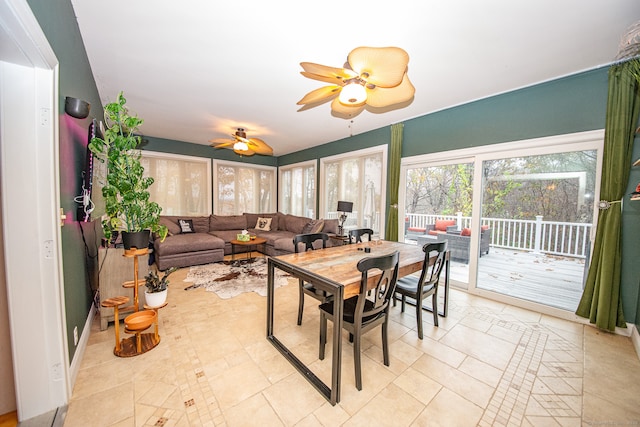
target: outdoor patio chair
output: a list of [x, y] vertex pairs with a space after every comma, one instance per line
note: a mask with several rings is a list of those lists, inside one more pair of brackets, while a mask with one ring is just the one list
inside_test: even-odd
[[[428, 243], [424, 245], [422, 249], [425, 253], [425, 258], [422, 270], [419, 278], [415, 276], [406, 276], [398, 280], [396, 287], [396, 293], [401, 294], [401, 312], [404, 312], [406, 299], [408, 297], [415, 300], [418, 337], [423, 340], [422, 311], [422, 302], [425, 297], [432, 296], [432, 308], [434, 321], [434, 325], [438, 327], [438, 319], [437, 298], [438, 284], [443, 267], [445, 263], [445, 257], [447, 249], [447, 241], [443, 241], [436, 243]], [[431, 253], [437, 250], [437, 256], [433, 263], [430, 262]], [[395, 307], [396, 302], [394, 297], [393, 303]]]
[[[312, 284], [304, 282], [302, 279], [299, 279], [299, 304], [297, 324], [301, 326], [304, 306], [304, 294], [308, 295], [324, 303], [331, 300], [332, 296], [324, 291], [316, 289]], [[295, 253], [299, 253], [299, 244], [304, 243], [306, 251], [315, 249], [314, 242], [322, 240], [322, 248], [326, 248], [326, 245], [329, 238], [328, 234], [324, 233], [313, 233], [309, 234], [299, 234], [293, 237], [293, 241]]]
[[[395, 289], [398, 275], [399, 257], [399, 251], [389, 254], [361, 259], [356, 266], [361, 273], [360, 288], [359, 294], [344, 301], [343, 308], [343, 328], [348, 331], [353, 342], [356, 388], [362, 391], [361, 358], [361, 345], [362, 335], [376, 327], [382, 324], [382, 336], [383, 358], [385, 366], [389, 366], [388, 332], [389, 304]], [[320, 311], [320, 338], [319, 359], [323, 361], [327, 334], [327, 319], [334, 321], [334, 300], [319, 305]], [[368, 292], [367, 287], [369, 273], [379, 272], [380, 274], [375, 287]]]
[[349, 243], [360, 243], [363, 241], [361, 236], [368, 235], [368, 241], [372, 241], [373, 230], [369, 228], [362, 228], [358, 229], [353, 229], [349, 231]]

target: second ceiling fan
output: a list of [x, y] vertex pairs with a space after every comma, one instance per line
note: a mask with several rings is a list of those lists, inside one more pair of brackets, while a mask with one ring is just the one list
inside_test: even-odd
[[233, 139], [229, 139], [219, 138], [210, 140], [210, 146], [217, 148], [226, 148], [233, 149], [234, 152], [240, 155], [251, 156], [255, 154], [266, 155], [270, 156], [273, 155], [273, 149], [261, 139], [257, 138], [247, 138], [246, 131], [244, 128], [237, 128], [236, 132], [231, 135]]

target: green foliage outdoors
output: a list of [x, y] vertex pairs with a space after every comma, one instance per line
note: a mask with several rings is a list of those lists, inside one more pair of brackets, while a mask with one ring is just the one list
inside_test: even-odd
[[140, 162], [140, 152], [136, 149], [142, 139], [134, 133], [143, 122], [139, 117], [130, 115], [126, 106], [126, 100], [120, 91], [116, 102], [110, 103], [104, 107], [105, 117], [105, 128], [103, 137], [93, 137], [89, 144], [89, 148], [100, 162], [107, 162], [107, 174], [102, 193], [105, 203], [105, 213], [109, 217], [102, 221], [102, 225], [105, 237], [110, 238], [114, 231], [139, 232], [147, 229], [159, 235], [163, 240], [166, 236], [168, 231], [166, 227], [159, 224], [159, 217], [162, 209], [157, 203], [150, 201], [150, 194], [148, 189], [154, 182], [153, 178], [143, 176], [144, 169]]

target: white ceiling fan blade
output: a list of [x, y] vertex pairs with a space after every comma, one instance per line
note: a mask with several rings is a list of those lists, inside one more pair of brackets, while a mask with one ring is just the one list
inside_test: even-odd
[[386, 47], [382, 48], [368, 47], [358, 47], [350, 52], [348, 56], [348, 62], [352, 69], [360, 75], [367, 72], [368, 76], [364, 79], [369, 83], [383, 87], [395, 87], [401, 83], [406, 72], [409, 60], [409, 55], [403, 49], [395, 47]]
[[309, 62], [302, 62], [300, 64], [306, 73], [300, 72], [306, 77], [314, 79], [314, 76], [329, 78], [334, 79], [329, 83], [348, 79], [357, 76], [357, 74], [350, 70], [342, 68], [331, 67]]
[[251, 150], [258, 154], [265, 155], [273, 155], [273, 149], [267, 144], [262, 140], [258, 138], [251, 138], [248, 140], [248, 144]]
[[396, 104], [408, 101], [412, 99], [415, 93], [415, 89], [406, 74], [400, 85], [391, 88], [377, 87], [373, 89], [367, 89], [367, 97], [366, 104], [375, 108], [385, 107]]
[[320, 102], [328, 99], [338, 94], [342, 88], [342, 86], [331, 85], [333, 86], [325, 86], [314, 90], [306, 94], [301, 100], [297, 102], [297, 105], [303, 105], [307, 104]]

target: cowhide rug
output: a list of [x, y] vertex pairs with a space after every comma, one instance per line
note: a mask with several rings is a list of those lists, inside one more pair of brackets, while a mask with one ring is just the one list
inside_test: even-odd
[[[227, 261], [191, 267], [185, 281], [194, 283], [184, 289], [188, 290], [203, 287], [208, 291], [215, 292], [221, 299], [228, 299], [247, 292], [254, 292], [265, 297], [267, 293], [267, 261], [263, 258], [258, 258], [251, 261], [245, 260], [231, 262]], [[275, 268], [275, 288], [286, 285], [288, 274]]]

